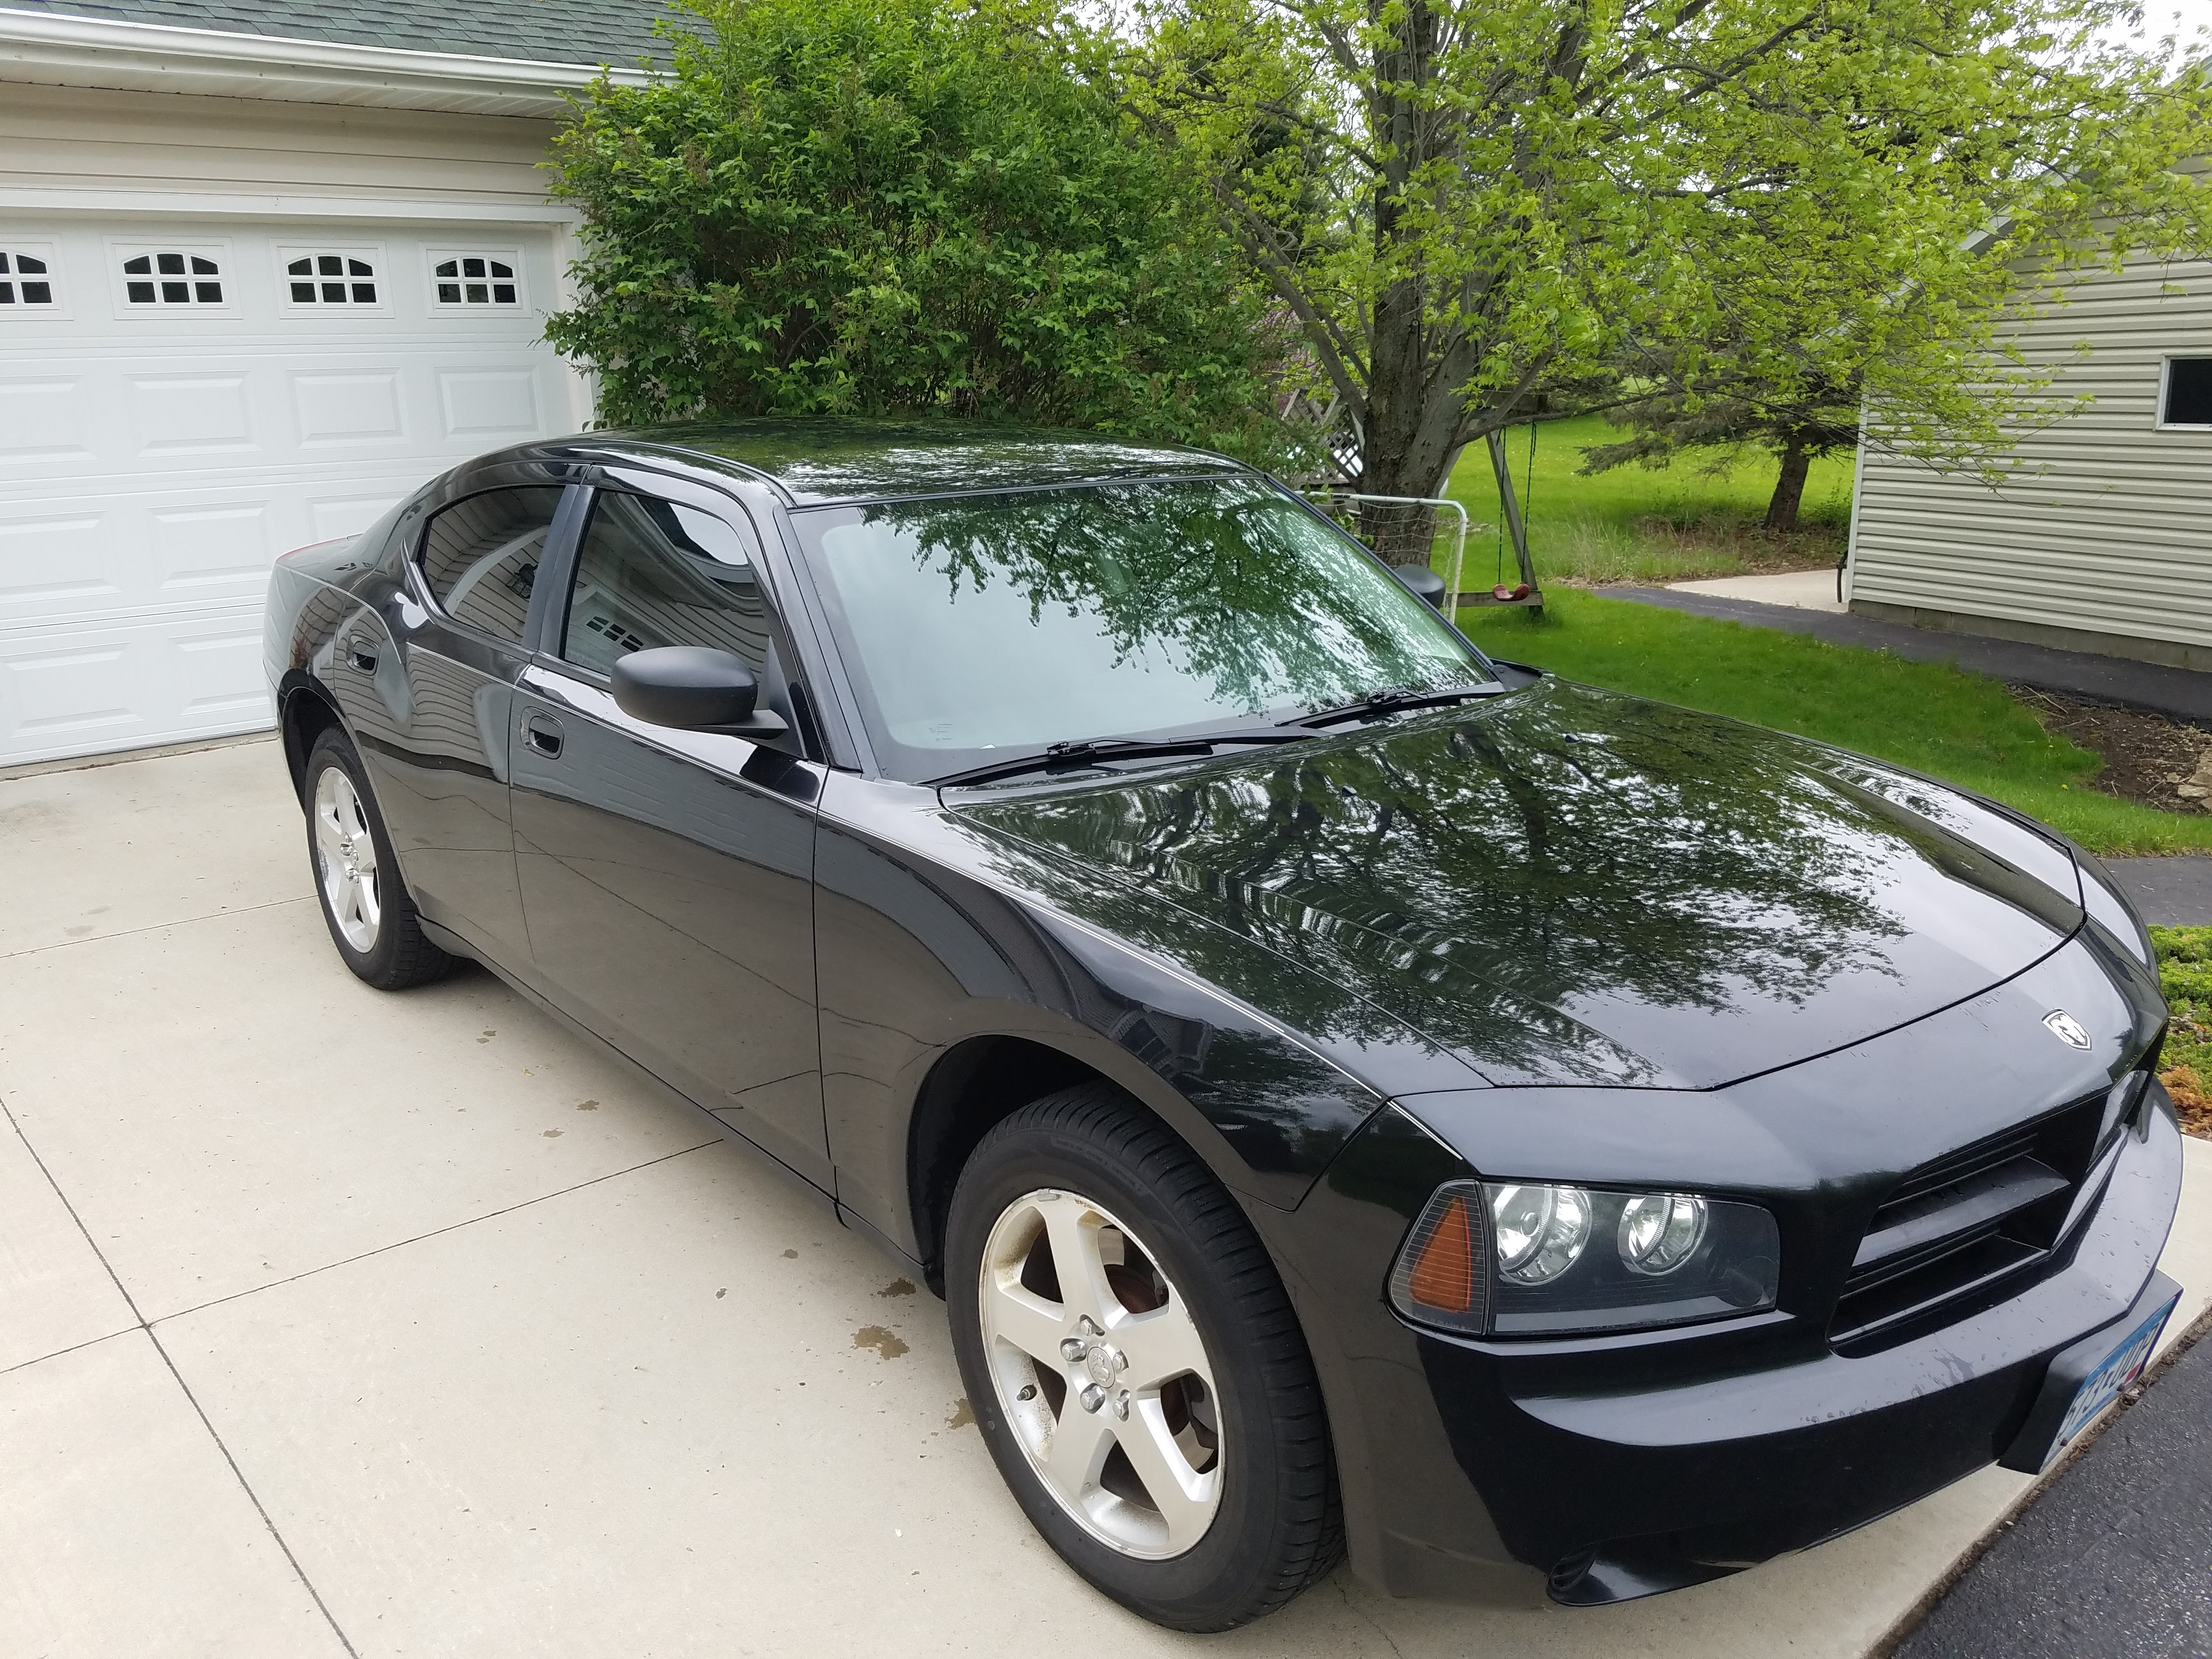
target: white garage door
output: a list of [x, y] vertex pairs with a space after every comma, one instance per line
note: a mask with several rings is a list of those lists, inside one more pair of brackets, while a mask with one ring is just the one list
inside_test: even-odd
[[271, 561], [289, 548], [362, 530], [399, 497], [458, 459], [576, 426], [568, 374], [538, 337], [556, 289], [550, 238], [508, 228], [332, 228], [326, 222], [127, 222], [90, 214], [57, 222], [0, 216], [0, 765], [254, 729], [270, 722], [259, 649], [260, 603]]

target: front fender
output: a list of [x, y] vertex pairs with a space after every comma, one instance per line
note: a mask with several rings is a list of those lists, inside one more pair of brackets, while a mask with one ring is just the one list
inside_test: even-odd
[[[1037, 1044], [1113, 1081], [1157, 1113], [1241, 1196], [1278, 1209], [1295, 1208], [1337, 1152], [1382, 1104], [1384, 1095], [1322, 1042], [1266, 1015], [1218, 982], [1224, 968], [1256, 980], [1305, 971], [1206, 923], [1198, 948], [1182, 950], [1158, 927], [1145, 938], [1135, 917], [1087, 917], [1021, 879], [1020, 868], [979, 861], [977, 844], [939, 813], [916, 807], [916, 793], [834, 774], [825, 790], [816, 865], [817, 967], [826, 1111], [841, 1202], [908, 1253], [921, 1255], [909, 1182], [912, 1121], [935, 1066], [956, 1047], [977, 1037], [1008, 1037]], [[1445, 1059], [1447, 1075], [1466, 1081], [1465, 1069]], [[1165, 915], [1187, 931], [1194, 925], [1171, 909]]]

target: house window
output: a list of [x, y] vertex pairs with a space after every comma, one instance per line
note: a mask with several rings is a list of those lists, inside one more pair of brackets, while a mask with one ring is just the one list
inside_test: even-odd
[[294, 304], [331, 306], [352, 305], [368, 306], [378, 303], [374, 267], [369, 261], [350, 255], [323, 253], [293, 258], [286, 265], [289, 299]]
[[178, 252], [160, 252], [129, 258], [123, 263], [126, 300], [133, 306], [219, 306], [224, 302], [218, 264], [210, 258]]
[[54, 306], [55, 292], [46, 260], [31, 254], [0, 251], [0, 305]]
[[2176, 357], [2166, 359], [2159, 424], [2163, 427], [2212, 427], [2212, 357]]
[[441, 307], [514, 306], [520, 304], [518, 281], [513, 263], [487, 255], [460, 255], [438, 261], [434, 267], [436, 302]]

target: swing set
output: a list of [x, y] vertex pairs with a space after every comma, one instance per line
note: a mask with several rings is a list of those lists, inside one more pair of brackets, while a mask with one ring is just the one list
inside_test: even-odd
[[[1516, 492], [1502, 430], [1485, 436], [1503, 511], [1499, 526], [1473, 526], [1463, 504], [1451, 499], [1391, 496], [1331, 489], [1316, 493], [1313, 498], [1330, 516], [1357, 536], [1362, 516], [1371, 528], [1378, 520], [1377, 508], [1398, 507], [1412, 513], [1453, 514], [1445, 606], [1448, 614], [1463, 607], [1522, 607], [1540, 614], [1544, 603], [1528, 551], [1522, 503], [1532, 496], [1536, 422], [1530, 422], [1528, 459], [1522, 490]], [[1497, 535], [1495, 583], [1488, 591], [1463, 587], [1466, 545], [1471, 530], [1495, 529]], [[1517, 568], [1517, 580], [1508, 580], [1504, 551], [1509, 534]], [[1383, 537], [1361, 537], [1372, 545]], [[1434, 565], [1433, 547], [1428, 563]]]

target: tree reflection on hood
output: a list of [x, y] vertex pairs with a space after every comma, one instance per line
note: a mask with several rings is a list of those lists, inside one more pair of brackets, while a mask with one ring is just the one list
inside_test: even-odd
[[[1116, 929], [1173, 933], [1124, 912], [1168, 899], [1458, 1051], [1492, 1080], [1606, 1081], [1705, 1086], [1872, 1035], [1996, 982], [2057, 945], [2077, 915], [2070, 901], [1968, 838], [1978, 810], [1957, 797], [1802, 741], [1692, 713], [1552, 681], [1492, 707], [1410, 719], [1387, 730], [1103, 785], [1025, 793], [959, 813], [1006, 835], [996, 855], [1079, 915], [1108, 904]], [[1265, 988], [1265, 1010], [1319, 1034], [1346, 1023], [1343, 998], [1300, 989], [1290, 975]], [[1132, 884], [1125, 899], [1084, 891], [1108, 873]], [[1191, 967], [1204, 973], [1204, 932], [1193, 931]]]

